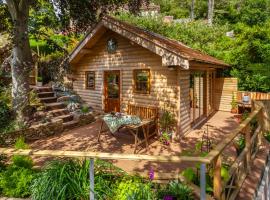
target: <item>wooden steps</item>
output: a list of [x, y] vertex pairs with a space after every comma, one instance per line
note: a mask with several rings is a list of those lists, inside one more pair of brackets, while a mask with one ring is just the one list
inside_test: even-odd
[[67, 106], [63, 103], [61, 102], [57, 102], [53, 103], [45, 103], [45, 106], [47, 111], [51, 111], [59, 109], [63, 109]]
[[74, 118], [75, 117], [71, 114], [66, 114], [68, 115], [63, 115], [55, 117], [55, 119], [62, 119], [64, 123], [65, 122], [68, 122], [73, 120]]
[[44, 103], [46, 109], [45, 112], [46, 112], [50, 115], [52, 115], [53, 119], [62, 119], [63, 121], [63, 123], [64, 129], [68, 129], [76, 127], [78, 125], [78, 121], [74, 120], [74, 115], [70, 113], [63, 102], [57, 102], [57, 98], [52, 88], [50, 87], [34, 87], [33, 89], [35, 90], [41, 102]]
[[64, 129], [69, 129], [74, 128], [78, 125], [78, 121], [74, 120], [71, 121], [62, 123], [64, 124], [63, 125]]
[[55, 93], [54, 95], [54, 92], [39, 92], [38, 95], [39, 98], [45, 98], [50, 97], [54, 97]]
[[47, 97], [45, 98], [40, 98], [40, 101], [43, 103], [53, 103], [57, 102], [57, 97]]
[[68, 114], [70, 112], [65, 108], [61, 109], [57, 109], [49, 111], [49, 115], [50, 114], [55, 117], [58, 117], [59, 116]]

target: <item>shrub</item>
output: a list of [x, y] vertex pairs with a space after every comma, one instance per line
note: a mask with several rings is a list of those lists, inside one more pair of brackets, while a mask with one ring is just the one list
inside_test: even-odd
[[89, 113], [89, 106], [85, 105], [83, 105], [81, 109], [81, 111], [84, 115], [85, 114]]
[[164, 188], [159, 191], [158, 194], [159, 199], [163, 199], [166, 196], [170, 196], [178, 198], [176, 199], [179, 200], [194, 200], [193, 193], [192, 189], [185, 185], [177, 181], [172, 181]]
[[6, 125], [9, 124], [9, 123], [11, 119], [11, 111], [6, 103], [0, 100], [0, 129], [2, 129], [8, 126]]
[[2, 189], [2, 193], [6, 196], [13, 197], [25, 197], [30, 196], [30, 193], [29, 188], [33, 179], [34, 175], [32, 170], [19, 166], [18, 166], [11, 164], [11, 165], [7, 167], [7, 169], [0, 174], [0, 188]]
[[43, 80], [43, 78], [41, 77], [37, 77], [37, 81], [40, 82], [44, 81]]
[[88, 175], [88, 170], [89, 162], [85, 161], [81, 163], [75, 160], [56, 160], [58, 161], [53, 161], [48, 164], [43, 171], [39, 173], [37, 177], [35, 178], [31, 187], [32, 199], [37, 200], [42, 200], [47, 199], [45, 200], [72, 199], [88, 199], [89, 184]]
[[[33, 162], [31, 158], [26, 156], [13, 156], [12, 159], [12, 163], [8, 166], [7, 166], [5, 170], [0, 173], [0, 189], [5, 196], [16, 197], [26, 197], [30, 196], [30, 186], [34, 177], [35, 172], [32, 168], [33, 166]], [[25, 149], [29, 146], [25, 144], [23, 139], [21, 138], [16, 141], [15, 148], [18, 149]]]
[[236, 140], [234, 143], [235, 149], [236, 147], [237, 155], [240, 155], [243, 150], [245, 147], [245, 137], [242, 135], [240, 135]]
[[122, 200], [135, 200], [139, 199], [150, 200], [157, 199], [155, 198], [155, 194], [153, 191], [151, 187], [151, 182], [145, 183], [141, 180], [142, 179], [136, 178], [132, 179], [124, 179], [119, 182], [115, 191], [115, 196], [114, 194], [115, 199]]

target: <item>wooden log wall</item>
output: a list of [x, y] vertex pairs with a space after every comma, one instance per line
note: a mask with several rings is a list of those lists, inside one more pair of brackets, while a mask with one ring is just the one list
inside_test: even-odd
[[231, 111], [231, 103], [234, 95], [235, 100], [237, 101], [237, 97], [238, 83], [237, 78], [215, 78], [214, 81], [214, 106], [215, 110], [226, 111]]
[[190, 71], [184, 70], [178, 70], [178, 79], [180, 94], [179, 110], [179, 114], [178, 131], [181, 135], [189, 131], [191, 127], [190, 107]]
[[[161, 108], [167, 107], [166, 108], [175, 113], [176, 117], [178, 117], [178, 107], [179, 93], [177, 83], [177, 75], [176, 71], [171, 71], [162, 65], [161, 57], [151, 52], [140, 46], [133, 43], [127, 39], [111, 31], [107, 31], [95, 45], [91, 51], [92, 53], [84, 55], [80, 61], [72, 68], [76, 80], [73, 85], [76, 92], [89, 104], [96, 110], [101, 111], [104, 109], [103, 104], [103, 75], [105, 70], [120, 70], [121, 95], [121, 111], [125, 110], [128, 102], [144, 106], [157, 106]], [[133, 92], [133, 69], [150, 69], [151, 77], [151, 89], [150, 94], [139, 94]], [[94, 90], [89, 90], [85, 88], [85, 71], [95, 71], [96, 73], [95, 84], [96, 86]], [[107, 53], [107, 40], [112, 37], [118, 41], [118, 47], [116, 52], [112, 54]]]

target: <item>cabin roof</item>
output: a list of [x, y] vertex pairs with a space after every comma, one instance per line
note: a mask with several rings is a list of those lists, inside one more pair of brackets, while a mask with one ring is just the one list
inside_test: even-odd
[[[91, 39], [95, 37], [95, 35], [101, 35], [99, 30], [103, 29], [104, 34], [104, 27], [113, 31], [115, 31], [121, 35], [129, 39], [133, 38], [126, 33], [132, 34], [139, 38], [153, 44], [158, 46], [163, 49], [175, 56], [178, 56], [178, 58], [182, 59], [186, 62], [181, 61], [180, 66], [184, 63], [186, 63], [182, 65], [187, 65], [183, 68], [189, 69], [189, 63], [194, 62], [198, 63], [209, 64], [212, 66], [224, 68], [225, 67], [229, 67], [229, 65], [222, 61], [197, 50], [193, 49], [182, 43], [178, 41], [170, 39], [161, 35], [138, 27], [125, 22], [121, 21], [109, 16], [104, 16], [101, 20], [82, 40], [72, 52], [70, 55], [70, 63], [74, 62], [74, 59], [79, 53], [83, 48], [87, 47], [87, 43], [89, 43]], [[180, 60], [173, 57], [173, 61], [171, 61], [172, 65], [179, 65], [176, 63]], [[134, 41], [135, 42], [139, 41], [136, 38]], [[163, 58], [164, 55], [160, 54]], [[158, 55], [160, 51], [157, 53]], [[146, 48], [148, 47], [144, 46]]]

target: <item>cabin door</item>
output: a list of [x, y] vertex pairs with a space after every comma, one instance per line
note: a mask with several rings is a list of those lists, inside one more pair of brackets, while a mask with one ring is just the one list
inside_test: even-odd
[[202, 71], [198, 71], [196, 72], [192, 72], [190, 76], [190, 109], [191, 125], [194, 126], [195, 126], [206, 117], [206, 73]]
[[105, 112], [112, 112], [112, 111], [116, 112], [120, 112], [120, 71], [112, 70], [114, 71], [105, 71], [104, 74], [104, 106]]

